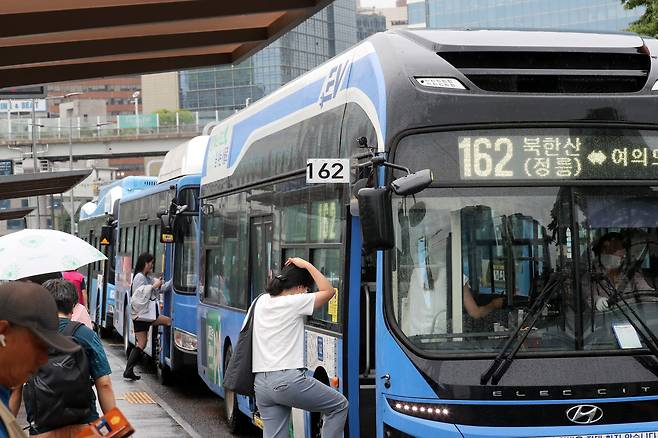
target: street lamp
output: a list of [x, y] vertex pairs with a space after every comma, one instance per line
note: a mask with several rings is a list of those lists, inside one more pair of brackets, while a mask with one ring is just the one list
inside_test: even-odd
[[135, 91], [132, 95], [135, 108], [135, 117], [136, 129], [136, 133], [138, 136], [140, 131], [139, 114], [138, 105], [140, 93], [140, 91]]
[[116, 122], [110, 121], [107, 121], [103, 122], [97, 122], [96, 124], [97, 130], [97, 134], [99, 138], [101, 135], [101, 129], [104, 125], [105, 126], [116, 124]]
[[[70, 232], [73, 236], [75, 233], [75, 218], [74, 220], [75, 209], [73, 187], [71, 187], [70, 192], [70, 206], [71, 210], [70, 217]], [[67, 117], [69, 120], [69, 170], [73, 170], [73, 159], [72, 132], [72, 117]], [[69, 99], [72, 97], [77, 96], [85, 94], [81, 92], [71, 92], [63, 95], [57, 96], [50, 96], [45, 99], [60, 99], [64, 100]], [[60, 120], [61, 118], [61, 110], [60, 112]]]

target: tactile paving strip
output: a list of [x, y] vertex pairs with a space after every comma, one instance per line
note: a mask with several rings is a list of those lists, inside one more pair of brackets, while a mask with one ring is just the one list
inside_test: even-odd
[[126, 392], [124, 395], [124, 400], [125, 400], [132, 404], [155, 404], [156, 402], [152, 399], [148, 393], [144, 392]]

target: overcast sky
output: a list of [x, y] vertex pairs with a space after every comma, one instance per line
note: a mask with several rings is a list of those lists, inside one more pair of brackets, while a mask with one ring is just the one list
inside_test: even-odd
[[384, 7], [394, 7], [395, 5], [395, 0], [360, 0], [361, 5], [365, 7], [369, 6]]

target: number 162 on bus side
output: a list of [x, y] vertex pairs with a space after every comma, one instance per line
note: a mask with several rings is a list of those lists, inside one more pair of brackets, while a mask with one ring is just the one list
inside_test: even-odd
[[306, 177], [306, 181], [308, 184], [337, 183], [349, 183], [349, 173], [350, 159], [307, 159]]

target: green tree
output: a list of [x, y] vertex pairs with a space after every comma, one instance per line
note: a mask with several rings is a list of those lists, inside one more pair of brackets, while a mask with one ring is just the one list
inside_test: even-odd
[[196, 119], [195, 114], [188, 110], [183, 110], [171, 111], [167, 109], [160, 109], [155, 112], [159, 117], [159, 122], [161, 126], [172, 125], [176, 125], [176, 112], [180, 113], [179, 114], [179, 124], [185, 124], [194, 123]]
[[634, 9], [638, 7], [645, 7], [645, 12], [640, 18], [629, 26], [628, 30], [640, 34], [654, 37], [658, 36], [658, 0], [621, 0], [622, 3], [625, 9]]

